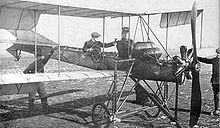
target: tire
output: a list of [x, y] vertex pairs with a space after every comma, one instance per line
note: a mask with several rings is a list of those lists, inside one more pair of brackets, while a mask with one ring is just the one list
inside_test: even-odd
[[[155, 105], [154, 103], [149, 97], [148, 99], [150, 100], [145, 100], [145, 103], [144, 101], [143, 107], [147, 106], [150, 108], [146, 108], [148, 109], [144, 111], [147, 116], [152, 118], [156, 118], [160, 113], [161, 110], [160, 109], [157, 105], [156, 107], [156, 103]], [[156, 96], [154, 95], [156, 94], [151, 93], [151, 94], [154, 98], [160, 102], [160, 99]]]
[[108, 128], [111, 122], [110, 121], [110, 114], [107, 108], [104, 104], [100, 103], [96, 104], [92, 107], [92, 119], [95, 126], [95, 127], [102, 128]]

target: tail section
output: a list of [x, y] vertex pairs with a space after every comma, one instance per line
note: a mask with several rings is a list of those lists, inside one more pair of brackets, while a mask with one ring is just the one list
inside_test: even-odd
[[21, 51], [27, 52], [33, 54], [35, 54], [35, 37], [37, 40], [37, 51], [41, 51], [44, 57], [45, 56], [49, 53], [47, 52], [51, 51], [54, 47], [58, 46], [56, 45], [58, 44], [49, 39], [37, 33], [35, 35], [35, 32], [31, 30], [7, 30], [17, 38], [16, 41], [11, 41], [9, 42], [15, 44], [13, 45], [7, 49], [6, 49], [10, 54], [16, 58], [16, 60], [19, 60], [21, 56]]

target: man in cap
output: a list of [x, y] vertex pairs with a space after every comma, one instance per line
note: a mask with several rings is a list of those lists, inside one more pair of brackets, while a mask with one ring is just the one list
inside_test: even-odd
[[215, 109], [212, 114], [214, 115], [218, 115], [219, 117], [220, 113], [219, 98], [219, 62], [220, 58], [219, 56], [220, 52], [220, 48], [217, 48], [216, 51], [217, 55], [214, 57], [209, 59], [209, 58], [198, 57], [198, 60], [201, 62], [208, 64], [212, 64], [212, 74], [211, 81], [214, 97], [214, 105]]
[[118, 51], [118, 57], [123, 59], [127, 59], [129, 58], [129, 54], [128, 51], [132, 52], [131, 51], [131, 46], [133, 45], [134, 41], [130, 39], [130, 42], [128, 38], [129, 31], [129, 27], [123, 27], [122, 30], [122, 35], [121, 40], [116, 41], [118, 40], [116, 38], [115, 42], [117, 43], [116, 47]]
[[83, 49], [83, 52], [91, 51], [92, 49], [92, 48], [96, 47], [100, 49], [101, 51], [101, 47], [105, 46], [104, 47], [106, 48], [114, 46], [114, 42], [108, 43], [103, 43], [99, 41], [97, 41], [97, 38], [101, 36], [99, 33], [95, 32], [93, 32], [92, 34], [91, 32], [91, 36], [92, 38], [90, 40], [85, 42], [82, 51]]
[[[48, 109], [47, 94], [46, 90], [45, 89], [44, 84], [41, 82], [37, 82], [39, 83], [32, 83], [37, 85], [35, 87], [35, 90], [29, 93], [29, 111], [31, 114], [34, 110], [34, 102], [36, 93], [37, 91], [41, 100], [42, 106], [44, 112], [47, 113]], [[50, 53], [43, 58], [42, 53], [40, 50], [37, 54], [37, 72], [40, 73], [44, 73], [44, 66], [48, 61], [52, 55], [54, 51], [53, 49]], [[30, 74], [35, 73], [35, 62], [33, 62], [22, 72], [25, 74]]]
[[[118, 57], [122, 59], [128, 59], [130, 54], [132, 51], [131, 47], [134, 43], [134, 41], [128, 38], [129, 31], [129, 27], [123, 27], [122, 30], [122, 35], [121, 40], [115, 41], [117, 43], [116, 47], [118, 51]], [[136, 96], [136, 100], [132, 101], [132, 103], [138, 104], [142, 104], [147, 101], [148, 101], [148, 97], [144, 96], [142, 92], [142, 88], [140, 84], [136, 84], [138, 85], [134, 88]]]

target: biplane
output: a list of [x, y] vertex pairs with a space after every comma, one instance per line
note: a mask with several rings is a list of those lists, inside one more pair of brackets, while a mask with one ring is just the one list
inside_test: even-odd
[[[164, 12], [140, 13], [126, 12], [110, 10], [85, 8], [57, 1], [53, 2], [49, 0], [44, 1], [28, 0], [5, 0], [0, 2], [1, 9], [0, 20], [0, 28], [7, 30], [17, 37], [17, 41], [8, 41], [8, 43], [13, 43], [14, 45], [7, 49], [18, 61], [21, 56], [21, 51], [29, 52], [36, 55], [37, 51], [42, 51], [43, 55], [47, 55], [51, 50], [55, 50], [51, 58], [81, 66], [91, 68], [97, 70], [114, 70], [114, 74], [109, 73], [97, 72], [95, 74], [86, 72], [68, 73], [51, 73], [24, 75], [13, 75], [16, 80], [9, 80], [12, 76], [4, 75], [0, 76], [0, 89], [1, 95], [16, 93], [25, 93], [32, 84], [37, 82], [63, 80], [72, 79], [98, 77], [112, 76], [114, 79], [109, 89], [107, 102], [95, 104], [92, 109], [92, 118], [95, 125], [107, 127], [112, 123], [122, 122], [122, 118], [129, 115], [143, 111], [148, 115], [155, 118], [162, 111], [177, 127], [181, 127], [177, 120], [178, 98], [178, 86], [184, 82], [186, 73], [192, 70], [192, 91], [191, 102], [190, 121], [189, 125], [192, 127], [197, 124], [201, 110], [201, 96], [199, 80], [199, 74], [196, 49], [196, 18], [204, 11], [201, 9], [197, 10], [196, 5], [194, 3], [192, 10], [179, 11], [173, 12]], [[127, 58], [118, 58], [117, 53], [113, 52], [107, 52], [102, 49], [96, 48], [94, 47], [92, 51], [84, 53], [81, 48], [65, 46], [60, 46], [60, 28], [58, 28], [58, 44], [46, 38], [32, 30], [31, 29], [36, 28], [39, 18], [41, 14], [58, 15], [58, 27], [60, 27], [59, 22], [60, 15], [77, 17], [98, 18], [103, 18], [103, 24], [105, 21], [105, 17], [113, 17], [111, 18], [125, 17], [129, 18], [128, 28], [130, 29], [130, 17], [138, 17], [137, 27], [140, 23], [143, 40], [139, 41], [134, 40], [135, 43], [128, 42], [131, 47], [128, 53], [129, 57]], [[160, 28], [167, 28], [180, 25], [191, 24], [193, 49], [188, 50], [182, 47], [181, 50], [181, 57], [176, 56], [172, 57], [167, 51], [149, 25], [149, 17], [152, 15], [158, 15], [161, 14], [161, 19]], [[121, 110], [123, 106], [130, 94], [137, 86], [141, 89], [143, 94], [148, 100], [139, 107], [132, 110]], [[166, 99], [166, 94], [168, 86], [165, 86], [167, 82], [171, 82], [176, 83], [175, 115], [171, 114]], [[117, 72], [118, 70], [127, 72], [126, 73], [124, 82], [119, 91], [117, 85]], [[122, 99], [122, 93], [125, 87], [126, 82], [130, 77], [135, 83], [130, 90], [126, 97]], [[167, 59], [161, 59], [161, 51], [151, 40], [149, 35], [151, 32], [153, 36], [161, 46], [167, 55]], [[154, 91], [148, 81], [155, 81], [158, 89]], [[146, 15], [148, 17], [148, 21], [144, 20]], [[103, 25], [103, 38], [105, 29]], [[35, 70], [37, 70], [37, 64], [35, 64]], [[145, 34], [148, 38], [143, 38]], [[129, 29], [129, 38], [131, 37]], [[148, 103], [150, 99], [151, 103], [149, 105]], [[148, 91], [145, 87], [149, 87]], [[104, 37], [102, 42], [105, 42]]]

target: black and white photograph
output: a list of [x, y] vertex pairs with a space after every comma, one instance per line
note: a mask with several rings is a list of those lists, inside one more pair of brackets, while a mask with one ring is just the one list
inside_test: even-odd
[[88, 0], [0, 0], [0, 124], [0, 128], [220, 128], [219, 88], [220, 32], [220, 0], [214, 0]]

